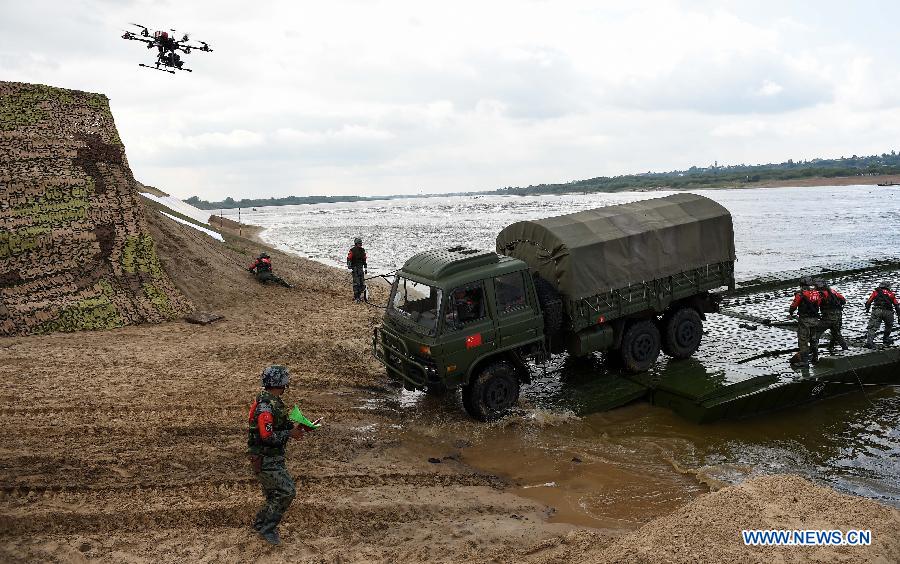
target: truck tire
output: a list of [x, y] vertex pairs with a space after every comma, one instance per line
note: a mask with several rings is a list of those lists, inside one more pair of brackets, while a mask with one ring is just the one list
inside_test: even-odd
[[689, 307], [685, 307], [677, 310], [672, 314], [664, 317], [662, 327], [662, 350], [669, 356], [676, 359], [684, 359], [690, 357], [698, 348], [702, 339], [703, 330], [701, 317], [697, 311]]
[[476, 419], [483, 421], [490, 421], [498, 419], [507, 413], [510, 408], [516, 405], [518, 401], [520, 384], [514, 367], [508, 362], [500, 361], [486, 365], [462, 390], [463, 405], [468, 414]]
[[623, 367], [627, 372], [636, 373], [647, 371], [656, 362], [660, 351], [660, 332], [653, 321], [645, 320], [631, 323], [623, 334], [619, 355]]
[[544, 332], [547, 337], [551, 337], [556, 335], [561, 331], [563, 320], [563, 303], [560, 295], [554, 287], [546, 280], [539, 276], [534, 275], [534, 283], [538, 301], [542, 310], [544, 326]]

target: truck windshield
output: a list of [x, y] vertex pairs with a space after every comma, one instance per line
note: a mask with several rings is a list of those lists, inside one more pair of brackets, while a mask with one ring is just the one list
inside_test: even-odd
[[389, 312], [413, 321], [423, 334], [432, 335], [436, 333], [439, 310], [442, 298], [442, 293], [440, 289], [436, 288], [398, 276], [394, 284], [393, 295], [389, 305]]

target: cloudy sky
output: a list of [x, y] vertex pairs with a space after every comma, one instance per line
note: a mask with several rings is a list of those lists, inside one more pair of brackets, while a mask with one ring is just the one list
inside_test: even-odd
[[[108, 94], [136, 178], [180, 197], [196, 195], [206, 199], [319, 194], [382, 194], [479, 190], [711, 164], [758, 163], [900, 150], [900, 2], [738, 2], [603, 2], [598, 0], [386, 1], [371, 0], [291, 1], [0, 0], [0, 80], [35, 82]], [[195, 73], [173, 76], [137, 67], [154, 58], [141, 44], [119, 38], [129, 22], [193, 32], [216, 50], [184, 57]]]

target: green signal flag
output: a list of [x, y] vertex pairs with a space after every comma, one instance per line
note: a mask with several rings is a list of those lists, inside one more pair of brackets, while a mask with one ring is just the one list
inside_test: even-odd
[[294, 422], [314, 429], [320, 426], [315, 424], [306, 418], [302, 413], [297, 405], [295, 405], [288, 415], [289, 419]]

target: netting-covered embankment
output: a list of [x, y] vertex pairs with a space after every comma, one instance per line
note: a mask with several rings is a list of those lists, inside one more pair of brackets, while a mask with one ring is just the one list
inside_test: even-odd
[[135, 183], [105, 95], [24, 83], [0, 82], [0, 336], [109, 328], [144, 322], [158, 322], [178, 317], [190, 310], [190, 302], [175, 288], [160, 264], [144, 216]]

